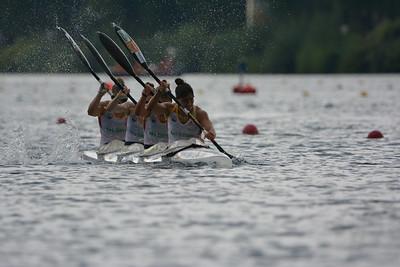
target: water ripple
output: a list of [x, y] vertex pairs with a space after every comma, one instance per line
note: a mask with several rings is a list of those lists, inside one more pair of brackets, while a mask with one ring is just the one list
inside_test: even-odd
[[[226, 151], [237, 156], [233, 169], [216, 169], [207, 166], [193, 167], [165, 164], [150, 165], [91, 163], [80, 159], [79, 151], [97, 148], [99, 134], [96, 120], [86, 115], [87, 105], [97, 89], [92, 77], [84, 75], [25, 75], [2, 75], [2, 86], [8, 98], [0, 98], [0, 135], [2, 139], [0, 150], [0, 257], [4, 266], [270, 266], [397, 266], [400, 261], [400, 202], [399, 119], [400, 87], [387, 88], [386, 83], [400, 84], [398, 76], [273, 76], [255, 75], [251, 77], [258, 90], [257, 98], [232, 95], [233, 76], [186, 75], [196, 90], [208, 83], [206, 97], [199, 94], [195, 102], [205, 108], [213, 119], [219, 143]], [[241, 135], [241, 130], [246, 123], [255, 123], [261, 133], [256, 136]], [[371, 129], [381, 129], [386, 137], [380, 140], [370, 140], [365, 137]], [[359, 98], [360, 80], [364, 80], [363, 89], [372, 97]], [[55, 119], [60, 116], [66, 117], [67, 125], [55, 125]], [[127, 77], [127, 84], [132, 85], [135, 81]], [[310, 93], [306, 99], [303, 95], [304, 89]], [[36, 91], [26, 90], [27, 84]], [[221, 103], [229, 103], [222, 110]]]

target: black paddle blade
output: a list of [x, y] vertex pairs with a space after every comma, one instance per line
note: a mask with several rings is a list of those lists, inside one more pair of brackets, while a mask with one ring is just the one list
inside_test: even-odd
[[77, 54], [85, 61], [87, 65], [90, 65], [87, 59], [84, 55], [80, 48], [75, 41], [65, 29], [61, 27], [57, 26], [56, 28], [62, 32], [63, 32], [65, 36], [68, 40], [70, 44]]
[[80, 48], [75, 41], [65, 29], [61, 27], [57, 26], [56, 28], [62, 32], [64, 32], [63, 33], [69, 42], [71, 46], [80, 59], [99, 83], [102, 83], [101, 79], [98, 76], [94, 71], [91, 66], [88, 60]]
[[113, 75], [101, 55], [95, 47], [86, 37], [81, 34], [81, 36], [84, 42], [93, 55], [96, 59], [98, 63], [102, 66], [103, 70], [111, 77], [113, 77]]
[[134, 72], [133, 68], [123, 51], [120, 48], [111, 38], [104, 33], [100, 32], [97, 32], [98, 35], [101, 42], [106, 49], [109, 53], [122, 68], [128, 72], [131, 76], [135, 77], [136, 75]]
[[[87, 46], [98, 62], [102, 67], [103, 69], [112, 80], [119, 88], [121, 90], [125, 89], [124, 88], [124, 86], [117, 80], [108, 67], [101, 55], [95, 47], [86, 37], [81, 34], [81, 36]], [[128, 98], [135, 104], [137, 103], [135, 99], [129, 94], [128, 93]]]
[[129, 51], [136, 61], [140, 63], [144, 68], [148, 68], [146, 60], [144, 56], [139, 47], [130, 35], [120, 27], [114, 23], [112, 23], [113, 27], [121, 41], [123, 42], [125, 46]]

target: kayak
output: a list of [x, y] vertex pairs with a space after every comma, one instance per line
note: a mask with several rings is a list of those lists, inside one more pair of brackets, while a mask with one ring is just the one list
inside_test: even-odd
[[189, 148], [181, 151], [169, 158], [171, 162], [181, 163], [182, 164], [191, 166], [194, 165], [213, 165], [220, 168], [232, 168], [232, 160], [226, 155], [218, 151], [212, 149], [208, 147], [195, 147], [193, 148]]
[[222, 168], [232, 168], [232, 160], [226, 155], [209, 147], [201, 140], [193, 138], [193, 139], [177, 141], [169, 145], [162, 150], [156, 145], [143, 151], [143, 153], [127, 155], [121, 158], [121, 162], [136, 163], [155, 163], [159, 162], [174, 163], [179, 163], [187, 166], [210, 165]]
[[83, 160], [92, 161], [103, 161], [104, 157], [101, 155], [95, 150], [90, 150], [88, 151], [83, 151], [81, 156]]
[[83, 151], [83, 158], [92, 161], [100, 161], [118, 163], [133, 163], [137, 164], [140, 163], [144, 164], [149, 163], [176, 163], [188, 166], [195, 166], [208, 165], [220, 168], [232, 168], [232, 161], [228, 156], [205, 145], [203, 141], [195, 138], [189, 140], [179, 141], [171, 144], [161, 143], [155, 145], [148, 149], [142, 150], [134, 150], [128, 153], [122, 151], [103, 154], [99, 154], [94, 151]]
[[122, 157], [126, 155], [129, 155], [143, 152], [144, 149], [143, 144], [135, 143], [128, 146], [120, 146], [116, 151], [114, 145], [112, 150], [111, 148], [107, 154], [107, 151], [101, 147], [96, 151], [94, 150], [87, 151], [83, 151], [82, 156], [82, 158], [85, 160], [97, 162], [96, 161], [110, 162], [115, 163], [119, 162]]
[[183, 148], [176, 152], [169, 152], [168, 154], [162, 153], [146, 157], [142, 155], [138, 154], [133, 154], [122, 157], [121, 162], [128, 163], [178, 163], [187, 166], [194, 166], [211, 165], [220, 168], [232, 168], [232, 160], [226, 155], [218, 151], [214, 150], [209, 147], [203, 147], [191, 146]]

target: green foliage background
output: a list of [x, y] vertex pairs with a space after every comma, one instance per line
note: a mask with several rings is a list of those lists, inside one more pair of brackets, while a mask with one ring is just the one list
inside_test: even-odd
[[84, 33], [105, 54], [97, 40], [96, 31], [104, 31], [117, 40], [110, 23], [115, 22], [120, 25], [134, 37], [150, 62], [160, 62], [168, 46], [176, 49], [177, 72], [213, 72], [217, 73], [236, 72], [238, 62], [247, 62], [249, 72], [264, 73], [390, 73], [400, 71], [400, 1], [390, 0], [368, 0], [364, 1], [350, 0], [259, 0], [265, 8], [264, 19], [254, 27], [246, 27], [245, 8], [245, 0], [76, 0], [69, 1], [53, 0], [22, 0], [18, 1], [2, 0], [0, 4], [0, 72], [73, 72], [85, 70], [55, 26], [60, 25], [67, 29], [81, 45], [78, 33]]

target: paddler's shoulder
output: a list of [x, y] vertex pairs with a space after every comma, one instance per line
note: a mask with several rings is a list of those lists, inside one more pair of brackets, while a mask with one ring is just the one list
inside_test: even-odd
[[99, 112], [98, 116], [100, 116], [104, 115], [104, 114], [106, 110], [107, 105], [109, 104], [110, 100], [104, 100], [106, 101], [101, 101], [98, 106], [98, 110]]
[[197, 106], [194, 106], [194, 112], [193, 112], [196, 118], [200, 119], [201, 118], [208, 118], [208, 113], [204, 110]]
[[125, 111], [128, 115], [132, 113], [132, 115], [135, 111], [135, 109], [136, 105], [134, 103], [127, 101], [129, 102], [127, 102], [120, 104], [119, 105], [120, 108]]
[[194, 105], [193, 109], [194, 107], [194, 112], [197, 114], [207, 114], [207, 112], [199, 107], [199, 106]]
[[121, 107], [130, 108], [135, 108], [136, 105], [132, 102], [128, 101], [119, 105], [123, 106]]
[[159, 103], [162, 105], [167, 109], [168, 113], [172, 112], [176, 110], [177, 104], [175, 103], [168, 102]]

